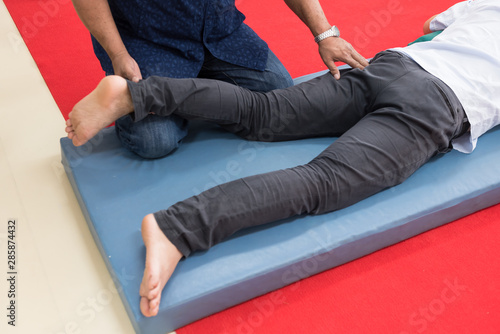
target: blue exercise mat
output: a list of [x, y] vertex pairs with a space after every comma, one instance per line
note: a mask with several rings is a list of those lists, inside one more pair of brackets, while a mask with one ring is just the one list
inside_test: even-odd
[[105, 129], [84, 147], [75, 148], [69, 139], [61, 138], [63, 164], [91, 231], [116, 285], [135, 330], [139, 333], [166, 333], [196, 320], [317, 273], [355, 259], [466, 215], [500, 202], [500, 129], [494, 129], [480, 138], [477, 149], [468, 155], [454, 151], [431, 160], [401, 185], [386, 190], [348, 208], [327, 214], [315, 216], [302, 216], [242, 231], [206, 252], [198, 252], [181, 262], [163, 291], [159, 314], [152, 318], [143, 317], [139, 308], [139, 289], [145, 264], [145, 251], [140, 232], [141, 220], [145, 215], [162, 209], [220, 183], [247, 176], [307, 163], [330, 144], [334, 138], [319, 138], [277, 143], [265, 143], [245, 141], [212, 125], [194, 123], [187, 138], [176, 152], [162, 159], [144, 160], [121, 147], [112, 128]]

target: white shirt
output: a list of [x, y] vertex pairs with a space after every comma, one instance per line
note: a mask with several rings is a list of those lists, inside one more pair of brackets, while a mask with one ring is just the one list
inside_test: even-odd
[[466, 153], [472, 152], [476, 145], [478, 137], [496, 125], [500, 124], [500, 0], [470, 0], [456, 4], [444, 12], [436, 16], [431, 22], [430, 27], [431, 31], [445, 30], [431, 41], [413, 44], [404, 48], [396, 48], [392, 50], [404, 53], [410, 57], [428, 72], [442, 80], [452, 89], [463, 106], [471, 126], [471, 131], [453, 141], [453, 146], [456, 150]]

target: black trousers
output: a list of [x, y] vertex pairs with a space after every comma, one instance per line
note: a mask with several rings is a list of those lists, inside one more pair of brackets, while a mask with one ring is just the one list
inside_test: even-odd
[[193, 251], [207, 249], [240, 229], [303, 214], [320, 214], [346, 207], [382, 190], [400, 183], [436, 154], [448, 152], [451, 148], [451, 140], [467, 130], [465, 112], [452, 90], [441, 81], [425, 71], [409, 58], [397, 52], [386, 51], [377, 55], [364, 70], [353, 69], [343, 73], [338, 81], [328, 74], [289, 88], [265, 93], [257, 93], [222, 82], [198, 79], [175, 79], [152, 77], [137, 84], [128, 82], [135, 109], [134, 116], [138, 121], [149, 113], [166, 116], [173, 114], [189, 119], [196, 119], [217, 123], [229, 131], [249, 140], [278, 141], [321, 136], [340, 137], [309, 163], [292, 168], [244, 178], [224, 184], [187, 199], [154, 214], [160, 227], [170, 241], [187, 257]]

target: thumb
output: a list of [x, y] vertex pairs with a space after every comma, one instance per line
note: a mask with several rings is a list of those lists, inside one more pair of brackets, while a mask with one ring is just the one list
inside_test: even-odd
[[132, 79], [133, 82], [140, 82], [138, 81], [142, 80], [142, 75], [140, 70], [138, 66], [135, 66], [137, 67], [133, 70]]

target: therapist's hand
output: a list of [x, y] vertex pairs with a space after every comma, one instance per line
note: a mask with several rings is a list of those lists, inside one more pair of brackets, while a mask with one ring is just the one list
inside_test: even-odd
[[344, 62], [354, 68], [362, 69], [368, 65], [368, 61], [353, 48], [351, 44], [339, 37], [329, 37], [319, 42], [319, 51], [321, 58], [332, 74], [336, 79], [340, 79], [340, 72], [334, 62], [338, 61]]
[[139, 82], [142, 78], [141, 72], [139, 67], [136, 61], [130, 56], [128, 52], [122, 52], [122, 53], [115, 55], [111, 58], [115, 76], [118, 75], [123, 77], [134, 82]]

